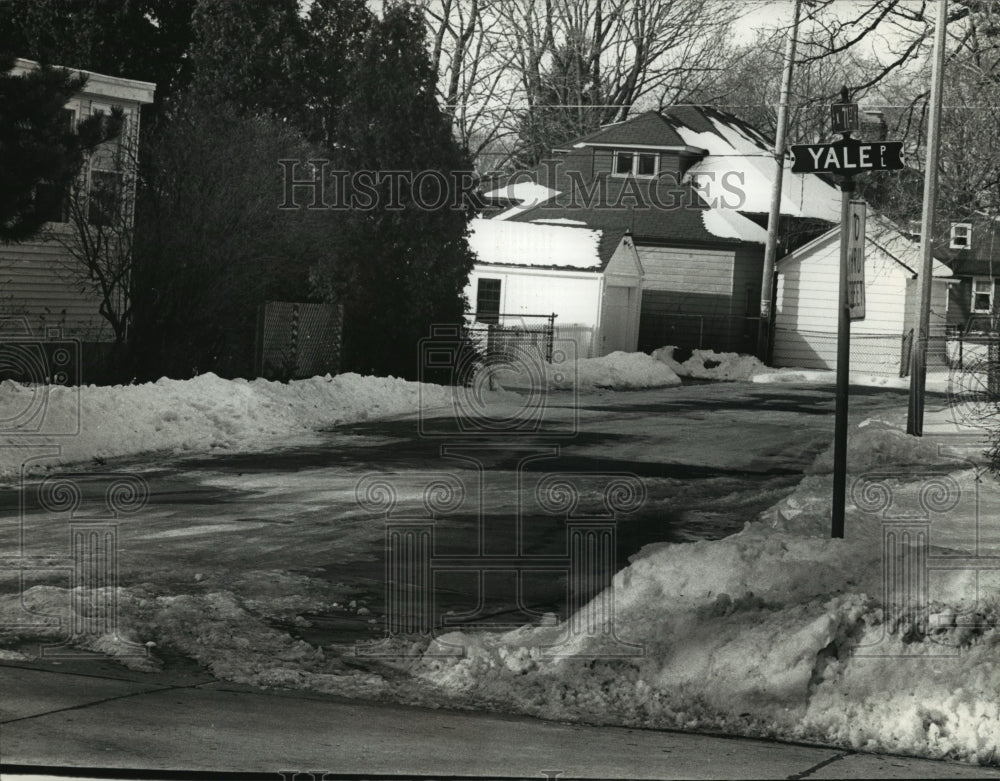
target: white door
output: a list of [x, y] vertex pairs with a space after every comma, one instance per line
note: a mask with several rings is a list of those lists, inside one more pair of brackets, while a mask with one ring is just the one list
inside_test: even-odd
[[636, 297], [636, 289], [632, 287], [610, 285], [605, 288], [602, 321], [602, 335], [601, 356], [616, 351], [634, 352], [636, 346], [632, 315]]

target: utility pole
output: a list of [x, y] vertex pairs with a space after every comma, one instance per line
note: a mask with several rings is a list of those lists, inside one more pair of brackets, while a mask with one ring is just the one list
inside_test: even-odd
[[926, 379], [926, 359], [928, 344], [933, 275], [933, 246], [937, 182], [944, 61], [946, 44], [947, 0], [938, 0], [932, 67], [932, 80], [930, 98], [926, 166], [924, 182], [921, 234], [920, 300], [911, 342], [910, 382], [907, 426], [907, 434], [922, 436]]
[[786, 42], [783, 71], [778, 111], [774, 156], [776, 165], [772, 187], [762, 279], [757, 350], [758, 357], [765, 363], [770, 363], [771, 327], [773, 320], [773, 304], [774, 270], [780, 221], [780, 214], [785, 156], [789, 98], [796, 50], [801, 0], [795, 0], [791, 32]]

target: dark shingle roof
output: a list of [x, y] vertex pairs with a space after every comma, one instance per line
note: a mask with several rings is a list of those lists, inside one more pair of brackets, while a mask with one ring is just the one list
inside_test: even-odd
[[667, 120], [659, 112], [649, 111], [625, 121], [605, 126], [595, 132], [572, 140], [557, 147], [561, 149], [570, 149], [579, 144], [588, 143], [613, 144], [622, 146], [635, 145], [666, 146], [685, 146], [685, 142], [673, 129]]
[[703, 218], [706, 207], [694, 189], [685, 185], [662, 185], [657, 189], [656, 200], [645, 198], [643, 204], [636, 204], [625, 189], [627, 181], [606, 177], [604, 197], [598, 202], [590, 203], [578, 192], [562, 195], [553, 201], [515, 214], [509, 219], [524, 222], [573, 220], [585, 223], [587, 227], [602, 230], [607, 235], [629, 231], [637, 241], [709, 245], [743, 244], [741, 239], [720, 237], [708, 232]]

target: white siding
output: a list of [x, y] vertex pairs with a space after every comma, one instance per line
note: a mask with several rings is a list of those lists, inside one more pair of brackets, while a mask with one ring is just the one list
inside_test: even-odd
[[[836, 369], [836, 338], [838, 325], [839, 237], [834, 234], [809, 247], [802, 254], [784, 259], [779, 263], [775, 316], [774, 366], [826, 369]], [[851, 323], [851, 371], [899, 376], [903, 334], [913, 326], [907, 319], [908, 288], [912, 287], [912, 272], [869, 241], [866, 247], [866, 318]], [[943, 317], [946, 286], [942, 279], [934, 283], [934, 306]]]
[[598, 334], [598, 345], [591, 351], [595, 355], [605, 355], [616, 350], [634, 352], [637, 348], [641, 297], [642, 268], [637, 252], [630, 237], [626, 237], [618, 245], [603, 274], [603, 296], [600, 314], [600, 326]]
[[565, 272], [483, 265], [478, 263], [471, 274], [465, 292], [471, 308], [475, 308], [477, 285], [480, 278], [501, 279], [501, 295], [500, 312], [512, 315], [556, 315], [556, 337], [576, 340], [578, 357], [589, 357], [593, 354], [595, 337], [600, 323], [600, 309], [603, 290], [601, 274], [592, 272]]
[[[44, 336], [47, 328], [59, 327], [63, 335], [85, 341], [111, 341], [113, 334], [98, 310], [101, 299], [93, 285], [81, 284], [77, 263], [57, 241], [34, 240], [17, 245], [0, 246], [0, 316], [25, 317], [35, 334]], [[90, 73], [85, 91], [67, 102], [66, 107], [74, 110], [78, 122], [98, 111], [109, 113], [112, 107], [120, 106], [125, 114], [125, 130], [121, 138], [108, 144], [115, 149], [120, 141], [135, 150], [139, 136], [140, 104], [153, 102], [154, 84]], [[17, 59], [13, 72], [24, 73], [36, 67], [33, 62]], [[126, 171], [126, 200], [133, 198], [134, 177]], [[53, 227], [67, 237], [73, 236], [68, 225]], [[82, 171], [85, 187], [90, 171]]]
[[626, 237], [619, 244], [604, 270], [604, 275], [609, 284], [630, 286], [639, 284], [643, 274], [643, 269], [639, 260], [638, 254], [630, 238]]
[[26, 317], [34, 334], [44, 336], [47, 328], [57, 327], [62, 330], [62, 335], [86, 341], [102, 341], [112, 339], [110, 329], [98, 311], [100, 298], [95, 290], [82, 291], [71, 271], [73, 262], [64, 249], [55, 243], [32, 242], [19, 245], [10, 245], [0, 248], [0, 316]]

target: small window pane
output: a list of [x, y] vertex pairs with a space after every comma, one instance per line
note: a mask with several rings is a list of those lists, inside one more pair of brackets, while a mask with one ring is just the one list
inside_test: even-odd
[[501, 279], [478, 279], [477, 288], [476, 318], [477, 322], [498, 323], [499, 319], [501, 295]]
[[121, 207], [121, 175], [115, 172], [101, 171], [91, 171], [91, 185], [88, 203], [88, 219], [94, 225], [108, 226], [113, 223]]
[[971, 224], [965, 223], [953, 223], [951, 226], [951, 233], [950, 248], [957, 249], [969, 248], [971, 245], [971, 236], [972, 228]]
[[619, 152], [616, 154], [615, 165], [615, 174], [632, 174], [633, 158], [633, 154], [629, 152]]
[[652, 176], [656, 174], [656, 168], [657, 156], [654, 154], [639, 154], [638, 169], [637, 174], [645, 176]]
[[974, 297], [974, 302], [973, 309], [977, 312], [990, 312], [990, 298], [989, 294], [981, 293], [976, 293]]

